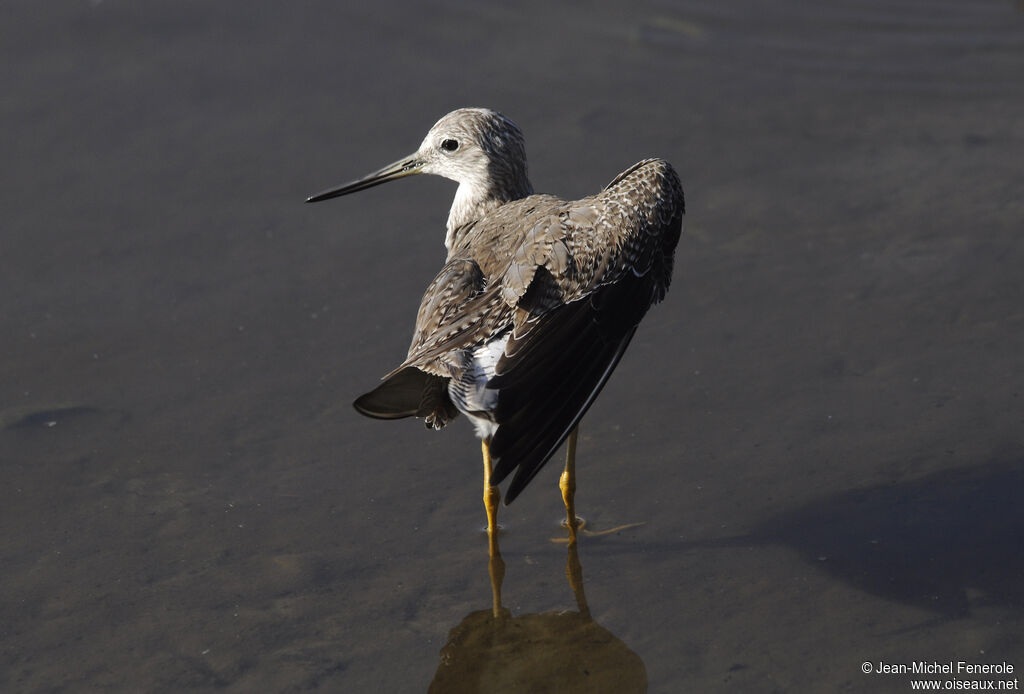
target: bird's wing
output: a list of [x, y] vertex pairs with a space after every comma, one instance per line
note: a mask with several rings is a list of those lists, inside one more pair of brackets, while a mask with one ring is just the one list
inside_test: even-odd
[[472, 317], [487, 313], [485, 291], [486, 281], [479, 266], [472, 259], [454, 258], [449, 260], [428, 287], [421, 301], [412, 342], [407, 359], [384, 377], [378, 387], [354, 401], [356, 410], [367, 416], [384, 419], [396, 419], [412, 416], [423, 417], [430, 428], [441, 428], [459, 413], [448, 396], [447, 385], [451, 369], [437, 358], [446, 354], [456, 342], [464, 341], [476, 324]]
[[[531, 196], [504, 205], [487, 217], [460, 231], [459, 240], [446, 264], [430, 284], [422, 298], [412, 342], [406, 360], [392, 374], [412, 365], [432, 372], [441, 372], [436, 361], [454, 351], [479, 345], [507, 330], [512, 325], [515, 314], [522, 313], [521, 301], [533, 283], [534, 274], [538, 267], [549, 267], [558, 274], [563, 274], [569, 251], [559, 239], [564, 230], [557, 212], [569, 204], [551, 196]], [[535, 311], [541, 307], [535, 303], [541, 298], [534, 291], [527, 301], [533, 300]]]
[[451, 375], [435, 361], [448, 353], [481, 341], [483, 336], [494, 330], [494, 325], [508, 321], [511, 311], [503, 306], [497, 287], [488, 287], [488, 282], [477, 262], [468, 258], [455, 257], [449, 260], [428, 287], [421, 301], [413, 337], [406, 360], [385, 378], [410, 366], [443, 376]]
[[[506, 503], [513, 501], [583, 417], [621, 358], [638, 324], [651, 305], [662, 299], [670, 281], [673, 255], [681, 230], [684, 200], [678, 178], [667, 162], [647, 159], [619, 175], [601, 194], [567, 205], [559, 214], [560, 234], [547, 233], [547, 253], [523, 254], [521, 276], [530, 275], [525, 287], [519, 284], [513, 330], [488, 388], [498, 390], [495, 418], [498, 427], [489, 447], [496, 466], [492, 479], [497, 484], [515, 469], [516, 474], [506, 494]], [[511, 286], [503, 280], [504, 290]]]

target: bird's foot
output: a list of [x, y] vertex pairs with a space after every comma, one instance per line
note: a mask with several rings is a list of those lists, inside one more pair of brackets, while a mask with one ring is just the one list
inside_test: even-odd
[[[587, 521], [577, 515], [577, 526], [576, 530], [588, 537], [599, 537], [617, 533], [621, 531], [645, 525], [647, 522], [637, 522], [620, 525], [609, 529], [598, 531], [591, 530], [586, 527]], [[567, 544], [571, 541], [573, 534], [570, 529], [570, 537], [550, 538], [550, 542], [558, 544]], [[567, 519], [562, 519], [561, 526], [568, 528], [568, 523]]]

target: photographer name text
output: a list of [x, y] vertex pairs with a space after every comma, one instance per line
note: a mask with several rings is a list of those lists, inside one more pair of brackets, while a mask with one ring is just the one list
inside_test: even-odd
[[[914, 661], [910, 663], [895, 663], [883, 661], [879, 661], [872, 668], [864, 667], [865, 671], [872, 671], [879, 674], [957, 674], [961, 675], [980, 674], [1010, 674], [1014, 672], [1014, 665], [1004, 661], [1000, 663], [978, 663], [963, 661]], [[864, 665], [869, 666], [870, 662]]]

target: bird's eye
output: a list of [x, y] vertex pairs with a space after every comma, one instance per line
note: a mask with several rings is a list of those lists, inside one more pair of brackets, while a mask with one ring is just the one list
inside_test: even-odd
[[442, 141], [440, 145], [441, 149], [448, 153], [453, 152], [458, 149], [459, 145], [458, 141], [454, 139], [449, 138]]

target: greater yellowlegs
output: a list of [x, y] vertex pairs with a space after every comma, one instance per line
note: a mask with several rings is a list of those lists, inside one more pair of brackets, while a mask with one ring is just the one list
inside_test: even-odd
[[681, 231], [685, 203], [679, 178], [669, 163], [658, 158], [641, 160], [614, 178], [600, 193], [573, 202], [534, 193], [528, 179], [523, 135], [513, 121], [489, 109], [465, 108], [448, 113], [433, 126], [414, 153], [356, 181], [313, 195], [310, 203], [348, 194], [412, 174], [431, 173], [460, 183], [447, 222], [446, 263], [424, 293], [406, 360], [383, 378], [381, 386], [355, 400], [354, 407], [364, 415], [384, 419], [421, 417], [429, 428], [440, 429], [461, 412], [469, 417], [482, 441], [488, 531], [493, 541], [497, 526], [498, 484], [515, 471], [504, 500], [511, 503], [564, 441], [569, 438], [566, 466], [560, 481], [572, 543], [576, 540], [575, 457], [578, 424], [615, 368], [648, 308], [663, 299], [670, 283], [674, 253]]

